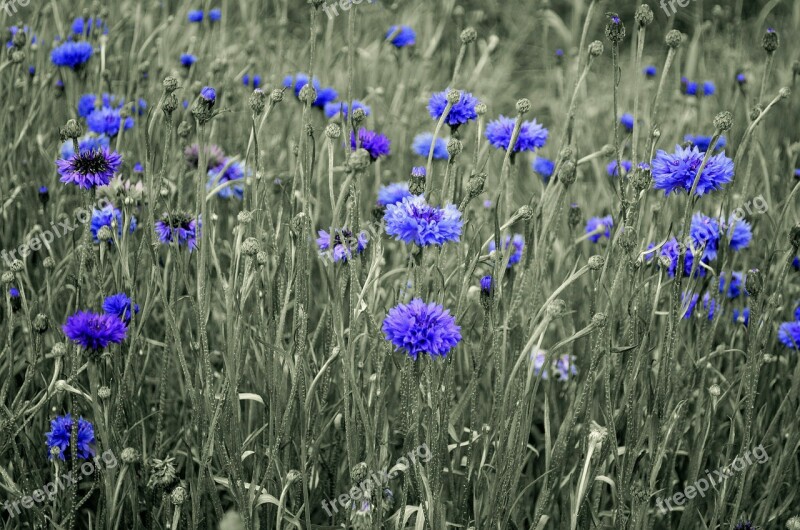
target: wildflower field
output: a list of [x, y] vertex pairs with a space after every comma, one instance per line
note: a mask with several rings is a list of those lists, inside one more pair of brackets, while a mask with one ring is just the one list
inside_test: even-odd
[[4, 51], [0, 59], [0, 479], [0, 529], [431, 529], [800, 530], [800, 103], [793, 86], [800, 75], [800, 3], [789, 0], [436, 0], [119, 0], [115, 2], [4, 0], [0, 5]]

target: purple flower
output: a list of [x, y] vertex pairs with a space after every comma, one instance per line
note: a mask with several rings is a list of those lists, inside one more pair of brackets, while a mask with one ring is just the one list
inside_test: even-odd
[[416, 41], [416, 35], [413, 29], [407, 25], [398, 26], [392, 25], [385, 35], [385, 39], [390, 39], [391, 44], [397, 48], [401, 48], [414, 45]]
[[366, 233], [362, 231], [356, 236], [349, 229], [343, 228], [332, 231], [333, 235], [323, 230], [319, 230], [316, 242], [320, 250], [320, 256], [329, 258], [334, 262], [347, 262], [353, 255], [362, 253], [366, 247], [368, 242], [368, 238]]
[[190, 23], [198, 23], [202, 22], [204, 14], [202, 10], [190, 10], [188, 13], [187, 18]]
[[[614, 177], [619, 176], [619, 173], [617, 165], [617, 160], [615, 159], [608, 164], [606, 168], [608, 175]], [[622, 160], [621, 164], [626, 175], [629, 174], [632, 168], [632, 162], [629, 160]]]
[[[426, 158], [428, 157], [432, 141], [433, 141], [433, 133], [425, 132], [416, 135], [412, 143], [412, 150], [419, 156]], [[443, 138], [437, 138], [434, 146], [433, 157], [435, 159], [449, 159], [449, 154], [447, 150], [447, 140]]]
[[387, 206], [402, 201], [404, 198], [412, 196], [409, 190], [409, 185], [406, 181], [401, 183], [392, 183], [382, 187], [378, 190], [377, 201], [378, 205], [383, 206]]
[[[684, 141], [690, 143], [700, 151], [704, 153], [709, 149], [712, 138], [713, 137], [707, 136], [684, 135]], [[726, 145], [726, 138], [724, 135], [719, 137], [714, 150], [717, 151], [724, 148]]]
[[132, 117], [128, 116], [123, 121], [120, 110], [115, 109], [108, 107], [103, 107], [93, 111], [88, 115], [86, 119], [88, 127], [92, 132], [113, 137], [117, 135], [121, 129], [127, 130], [133, 127], [134, 121]]
[[62, 329], [67, 338], [83, 347], [87, 351], [97, 352], [106, 348], [111, 344], [118, 344], [125, 340], [127, 332], [127, 326], [117, 318], [106, 314], [98, 314], [86, 311], [80, 311], [67, 318]]
[[[123, 237], [122, 236], [124, 222], [122, 212], [109, 203], [101, 209], [93, 209], [91, 220], [90, 229], [95, 243], [99, 243], [98, 232], [102, 227], [106, 226], [113, 230], [112, 224], [116, 223], [116, 231], [119, 238]], [[130, 222], [129, 231], [133, 232], [137, 225], [137, 221], [135, 217], [131, 217]], [[113, 243], [113, 240], [109, 240], [109, 243]]]
[[122, 320], [126, 323], [130, 322], [132, 315], [140, 312], [139, 304], [134, 304], [130, 298], [124, 293], [118, 293], [105, 298], [103, 305], [103, 311], [107, 314], [112, 315]]
[[155, 230], [160, 241], [164, 244], [169, 244], [176, 242], [178, 246], [187, 246], [190, 252], [197, 248], [197, 239], [200, 235], [201, 221], [186, 213], [177, 212], [171, 214], [165, 212], [159, 220], [155, 222]]
[[545, 365], [547, 355], [545, 351], [539, 350], [534, 350], [530, 356], [532, 363], [532, 368], [536, 376], [541, 375], [542, 380], [547, 380], [550, 375], [550, 368], [552, 368], [557, 380], [562, 381], [568, 380], [570, 376], [577, 375], [577, 369], [574, 363], [574, 355], [565, 354], [552, 360], [551, 366], [547, 367]]
[[620, 118], [620, 122], [625, 128], [629, 132], [633, 130], [634, 126], [634, 118], [632, 114], [628, 113], [624, 113]]
[[748, 247], [752, 239], [752, 227], [747, 221], [731, 216], [727, 225], [724, 227], [727, 235], [730, 239], [730, 248], [737, 251]]
[[218, 166], [214, 167], [208, 171], [208, 178], [207, 189], [211, 189], [228, 182], [234, 182], [234, 184], [223, 186], [217, 194], [224, 199], [235, 197], [242, 200], [244, 196], [244, 188], [242, 184], [247, 175], [247, 171], [243, 163], [226, 158]]
[[[548, 131], [534, 119], [531, 121], [526, 121], [521, 124], [519, 134], [513, 149], [514, 152], [530, 151], [534, 151], [544, 146], [548, 138]], [[496, 148], [500, 149], [507, 150], [510, 144], [516, 119], [500, 115], [498, 119], [491, 122], [487, 125], [485, 135], [491, 145]]]
[[589, 235], [588, 239], [593, 243], [597, 243], [602, 236], [609, 240], [611, 236], [611, 230], [614, 225], [613, 217], [609, 215], [604, 217], [593, 217], [588, 220], [586, 225], [585, 232]]
[[[727, 297], [731, 299], [738, 298], [742, 293], [742, 288], [744, 281], [743, 274], [740, 272], [732, 272], [730, 284], [727, 289]], [[727, 275], [724, 273], [720, 273], [719, 280], [719, 293], [725, 293], [726, 291]]]
[[[58, 416], [51, 420], [50, 425], [50, 431], [46, 433], [46, 442], [48, 449], [48, 458], [52, 460], [53, 454], [53, 449], [58, 448], [58, 458], [63, 461], [71, 460], [71, 436], [73, 425], [70, 413], [63, 416]], [[95, 438], [93, 425], [88, 421], [79, 416], [77, 431], [77, 436], [76, 445], [77, 453], [76, 458], [83, 460], [88, 460], [96, 454], [93, 446], [95, 443]]]
[[355, 134], [351, 131], [351, 148], [355, 150], [358, 147], [365, 149], [370, 155], [373, 161], [379, 158], [390, 154], [390, 141], [386, 136], [364, 128], [360, 128], [358, 132], [358, 142], [356, 142]]
[[73, 154], [70, 158], [56, 161], [61, 182], [74, 184], [84, 189], [89, 189], [107, 185], [111, 180], [122, 163], [122, 157], [117, 153], [106, 148], [83, 151], [77, 154]]
[[[470, 92], [460, 91], [461, 96], [458, 102], [453, 105], [444, 120], [453, 130], [459, 126], [477, 118], [477, 113], [474, 108], [479, 102]], [[427, 107], [430, 115], [434, 120], [439, 120], [443, 114], [447, 105], [447, 94], [450, 90], [449, 88], [441, 92], [435, 93], [431, 96]]]
[[540, 175], [546, 183], [552, 175], [554, 170], [555, 165], [553, 161], [546, 158], [540, 157], [537, 156], [532, 163], [532, 167], [533, 171]]
[[651, 65], [644, 67], [643, 72], [647, 78], [652, 78], [656, 76], [657, 74], [657, 68], [652, 65]]
[[432, 357], [444, 356], [461, 341], [460, 326], [456, 325], [454, 317], [440, 305], [435, 303], [425, 303], [419, 298], [415, 298], [407, 304], [399, 304], [390, 310], [383, 323], [382, 328], [386, 338], [394, 344], [396, 350], [404, 350], [412, 359], [417, 360], [419, 354], [426, 354]]
[[206, 86], [201, 89], [200, 94], [200, 98], [211, 106], [215, 105], [216, 99], [216, 90], [212, 87]]
[[[324, 113], [328, 119], [336, 117], [338, 119], [341, 114], [342, 119], [346, 121], [349, 117], [348, 108], [348, 102], [331, 102], [324, 105]], [[371, 108], [357, 100], [353, 100], [353, 109], [362, 109], [367, 117], [371, 114]]]
[[[668, 153], [660, 149], [652, 163], [652, 174], [654, 181], [654, 188], [665, 190], [665, 196], [676, 190], [691, 191], [697, 172], [700, 168], [705, 154], [695, 147], [685, 149], [677, 145], [674, 153]], [[725, 184], [731, 181], [734, 174], [734, 163], [723, 153], [711, 156], [701, 174], [695, 192], [698, 197], [713, 190], [720, 189]]]
[[51, 61], [55, 66], [72, 68], [74, 70], [79, 69], [85, 65], [93, 55], [93, 48], [90, 43], [83, 41], [75, 42], [71, 41], [67, 41], [51, 51]]
[[424, 195], [407, 197], [397, 203], [388, 205], [384, 218], [386, 222], [386, 232], [397, 240], [401, 240], [408, 244], [414, 243], [420, 246], [435, 245], [442, 245], [449, 241], [459, 241], [461, 234], [462, 225], [461, 214], [454, 205], [449, 204], [442, 208], [435, 207], [426, 203]]
[[187, 69], [197, 62], [197, 58], [194, 54], [184, 53], [180, 55], [180, 61], [182, 65]]
[[690, 237], [692, 240], [693, 250], [697, 251], [703, 249], [702, 259], [707, 262], [714, 260], [717, 256], [718, 246], [720, 235], [720, 227], [717, 221], [701, 213], [695, 213], [692, 217], [690, 228]]
[[[510, 256], [508, 263], [507, 268], [511, 268], [514, 264], [519, 263], [522, 255], [522, 251], [524, 247], [524, 237], [520, 234], [516, 234], [512, 237], [510, 236], [506, 236], [503, 246], [504, 250], [508, 250], [509, 245], [513, 245], [513, 251]], [[496, 252], [496, 244], [494, 240], [491, 240], [488, 247], [490, 254]]]

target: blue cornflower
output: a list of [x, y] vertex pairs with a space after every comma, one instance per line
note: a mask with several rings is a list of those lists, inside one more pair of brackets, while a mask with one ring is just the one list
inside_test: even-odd
[[792, 262], [792, 264], [795, 269], [796, 270], [800, 271], [800, 256], [795, 256]]
[[[617, 164], [617, 160], [615, 159], [608, 164], [606, 168], [608, 175], [614, 177], [619, 176], [619, 172]], [[629, 174], [632, 168], [632, 162], [629, 160], [622, 160], [621, 163], [623, 169], [626, 175]]]
[[260, 75], [253, 75], [252, 77], [248, 74], [243, 74], [242, 81], [245, 86], [251, 86], [255, 89], [260, 87], [262, 80]]
[[456, 325], [454, 317], [440, 305], [434, 302], [426, 303], [419, 298], [414, 298], [407, 304], [399, 304], [390, 310], [383, 323], [382, 329], [386, 338], [394, 344], [396, 350], [404, 350], [412, 359], [417, 360], [419, 354], [426, 354], [432, 357], [445, 357], [449, 351], [461, 341], [460, 326]]
[[[652, 163], [652, 174], [654, 181], [654, 188], [664, 190], [667, 196], [674, 191], [683, 189], [690, 192], [698, 170], [702, 163], [704, 156], [697, 147], [686, 148], [676, 145], [675, 153], [668, 153], [660, 149]], [[710, 157], [699, 178], [695, 194], [701, 196], [713, 190], [721, 189], [722, 185], [731, 181], [734, 174], [734, 163], [723, 153]]]
[[718, 221], [698, 212], [693, 215], [690, 228], [690, 236], [695, 251], [703, 249], [702, 259], [707, 262], [715, 259], [717, 255], [720, 232], [720, 226]]
[[319, 230], [316, 242], [320, 251], [320, 256], [330, 259], [334, 262], [347, 262], [353, 255], [362, 253], [368, 244], [368, 235], [363, 231], [356, 235], [351, 231], [346, 228], [335, 229], [332, 234], [324, 230]]
[[402, 201], [403, 199], [412, 195], [409, 189], [409, 185], [406, 181], [401, 183], [392, 183], [380, 188], [377, 195], [377, 203], [381, 206], [387, 206]]
[[552, 175], [554, 170], [555, 165], [553, 161], [546, 158], [540, 157], [537, 156], [532, 163], [532, 167], [533, 171], [540, 175], [546, 183]]
[[15, 287], [11, 287], [8, 292], [11, 308], [13, 312], [17, 312], [21, 309], [22, 303], [20, 291]]
[[76, 42], [68, 41], [52, 50], [51, 55], [51, 61], [55, 66], [72, 68], [73, 70], [78, 69], [85, 65], [93, 55], [93, 48], [90, 43], [83, 41]]
[[145, 171], [144, 170], [143, 165], [139, 162], [137, 162], [133, 167], [133, 172], [137, 173], [141, 173]]
[[354, 151], [358, 147], [365, 149], [369, 153], [372, 160], [376, 160], [382, 156], [386, 156], [390, 154], [390, 140], [384, 135], [361, 127], [358, 132], [358, 140], [357, 142], [355, 134], [351, 131], [351, 147]]
[[736, 76], [736, 80], [739, 85], [745, 85], [747, 81], [746, 77], [744, 73], [738, 73]]
[[[412, 150], [419, 156], [427, 158], [433, 138], [433, 133], [424, 132], [415, 136], [412, 143]], [[437, 138], [434, 146], [433, 157], [435, 159], [449, 159], [449, 154], [447, 150], [447, 140], [443, 138]]]
[[97, 107], [97, 96], [94, 94], [88, 93], [81, 96], [78, 103], [77, 107], [79, 116], [84, 118], [89, 116]]
[[552, 365], [548, 367], [545, 366], [546, 356], [546, 352], [542, 350], [534, 350], [530, 356], [532, 363], [532, 367], [535, 376], [541, 375], [542, 380], [547, 380], [550, 375], [550, 368], [552, 368], [557, 380], [562, 381], [568, 380], [571, 375], [577, 375], [577, 369], [574, 363], [574, 356], [568, 354], [564, 354], [552, 360]]
[[752, 226], [746, 221], [738, 218], [732, 215], [729, 220], [725, 228], [727, 236], [730, 238], [730, 248], [737, 251], [748, 247], [752, 239]]
[[122, 163], [122, 157], [117, 153], [106, 148], [82, 151], [66, 159], [61, 159], [56, 161], [61, 182], [74, 184], [84, 189], [89, 189], [108, 184]]
[[[704, 153], [707, 151], [710, 146], [712, 138], [711, 136], [697, 136], [689, 134], [684, 136], [684, 141], [690, 143], [700, 151]], [[715, 146], [715, 151], [722, 149], [726, 146], [726, 137], [722, 134], [719, 138]]]
[[204, 14], [202, 10], [190, 10], [188, 13], [187, 18], [190, 23], [197, 23], [202, 22]]
[[155, 231], [162, 244], [170, 244], [174, 242], [179, 246], [187, 246], [190, 252], [197, 248], [197, 240], [200, 236], [201, 224], [201, 220], [189, 214], [181, 212], [175, 212], [171, 213], [164, 213], [161, 218], [155, 224]]
[[385, 39], [390, 39], [391, 44], [397, 48], [401, 48], [414, 45], [416, 41], [416, 35], [413, 29], [409, 26], [404, 25], [400, 26], [392, 25], [385, 35]]
[[794, 315], [796, 321], [800, 321], [800, 305], [797, 306], [795, 310]]
[[632, 131], [634, 127], [634, 116], [629, 113], [624, 113], [620, 118], [620, 123], [624, 126], [627, 131]]
[[222, 12], [220, 8], [213, 8], [215, 9], [211, 9], [208, 13], [208, 17], [211, 22], [217, 22], [221, 20], [222, 16]]
[[657, 74], [657, 69], [656, 67], [652, 65], [647, 65], [643, 70], [643, 72], [647, 78], [652, 78], [656, 76]]
[[[513, 148], [513, 152], [533, 151], [544, 146], [548, 138], [549, 132], [535, 120], [530, 121], [526, 121], [521, 124], [518, 138]], [[516, 119], [500, 115], [498, 119], [491, 122], [487, 125], [485, 135], [491, 145], [496, 148], [500, 149], [507, 150], [509, 146], [513, 132]]]
[[81, 346], [86, 350], [96, 352], [104, 349], [111, 344], [118, 344], [125, 340], [127, 332], [127, 326], [117, 318], [104, 314], [97, 314], [86, 311], [80, 311], [67, 318], [66, 323], [62, 326], [62, 330], [68, 339]]
[[[689, 296], [685, 292], [682, 296], [682, 303], [684, 315], [683, 318], [687, 319], [691, 317], [699, 299], [699, 295], [695, 293]], [[706, 312], [708, 320], [713, 320], [716, 308], [716, 301], [706, 292], [703, 297], [703, 310]]]
[[208, 171], [208, 181], [207, 188], [211, 189], [227, 182], [234, 182], [234, 184], [228, 185], [219, 190], [218, 195], [223, 198], [227, 199], [235, 196], [237, 199], [243, 199], [244, 193], [243, 182], [247, 175], [247, 171], [243, 163], [226, 158], [220, 165], [212, 168]]
[[[727, 288], [727, 297], [731, 299], [737, 298], [743, 293], [742, 288], [744, 280], [742, 272], [732, 272], [730, 285]], [[719, 290], [720, 293], [726, 293], [726, 273], [720, 273]]]
[[800, 350], [800, 321], [795, 321], [793, 322], [784, 322], [779, 326], [778, 337], [781, 342], [789, 348], [797, 350]]
[[590, 234], [588, 238], [592, 243], [597, 243], [602, 236], [609, 240], [611, 236], [611, 230], [614, 225], [613, 217], [609, 215], [604, 217], [593, 217], [588, 220], [585, 229], [586, 234]]
[[794, 171], [794, 176], [796, 179], [800, 179], [800, 168], [796, 168]]
[[[668, 275], [673, 278], [676, 273], [678, 263], [680, 258], [681, 246], [677, 239], [673, 237], [661, 247], [660, 256], [665, 257], [670, 260], [670, 264], [668, 268]], [[685, 248], [684, 269], [683, 274], [688, 277], [691, 274], [694, 263], [694, 254], [691, 248]], [[702, 267], [698, 265], [695, 276], [705, 276], [706, 270]]]
[[[511, 268], [515, 264], [520, 262], [524, 245], [524, 237], [520, 234], [516, 234], [512, 237], [510, 236], [506, 236], [503, 246], [504, 250], [508, 250], [509, 246], [513, 244], [513, 251], [510, 256], [508, 263], [507, 268]], [[496, 251], [496, 242], [492, 239], [488, 246], [489, 253], [492, 254]]]
[[685, 95], [696, 96], [697, 94], [698, 86], [696, 82], [690, 81], [686, 78], [684, 76], [681, 80], [681, 84]]
[[212, 87], [206, 86], [201, 89], [199, 97], [213, 107], [216, 101], [216, 90]]
[[748, 327], [749, 323], [750, 310], [747, 306], [741, 310], [741, 311], [737, 309], [733, 309], [732, 314], [734, 323], [741, 323]]
[[104, 107], [93, 111], [86, 118], [87, 125], [90, 130], [95, 133], [112, 137], [117, 135], [120, 131], [120, 129], [127, 130], [133, 127], [134, 121], [132, 117], [128, 116], [123, 120], [120, 110], [108, 107]]
[[120, 292], [105, 298], [102, 306], [105, 313], [116, 317], [127, 323], [131, 320], [133, 314], [139, 313], [140, 309], [139, 305], [132, 302], [132, 300], [124, 293]]
[[705, 81], [703, 84], [703, 95], [706, 96], [710, 96], [715, 94], [716, 90], [716, 89], [715, 85], [713, 81]]
[[[346, 121], [349, 115], [348, 110], [348, 102], [331, 102], [324, 105], [324, 112], [326, 117], [330, 119], [335, 117], [338, 119], [341, 113], [343, 119]], [[371, 114], [371, 108], [357, 100], [353, 100], [353, 109], [362, 109], [367, 117]]]
[[[48, 458], [52, 460], [54, 448], [58, 448], [58, 458], [64, 461], [71, 460], [71, 436], [73, 425], [70, 413], [64, 416], [58, 416], [51, 420], [50, 425], [50, 431], [46, 433], [46, 442], [48, 449]], [[77, 436], [76, 445], [77, 453], [76, 458], [83, 460], [88, 460], [95, 455], [95, 438], [93, 425], [88, 421], [79, 416], [77, 431]]]
[[[335, 100], [338, 96], [337, 91], [331, 87], [323, 88], [316, 77], [311, 80], [312, 86], [315, 90], [316, 96], [313, 106], [324, 109], [325, 105]], [[301, 90], [309, 81], [308, 75], [303, 73], [298, 73], [294, 76], [288, 76], [284, 78], [283, 85], [288, 88], [293, 88], [296, 96], [299, 96]]]
[[136, 110], [138, 114], [140, 116], [144, 114], [147, 108], [147, 102], [143, 98], [139, 98], [139, 99], [136, 106]]
[[31, 77], [35, 76], [36, 70], [35, 66], [31, 65], [28, 70], [29, 74]]
[[[109, 137], [103, 136], [85, 135], [85, 136], [79, 139], [79, 151], [81, 152], [95, 150], [99, 150], [110, 147]], [[72, 140], [66, 140], [62, 145], [60, 151], [60, 158], [67, 159], [74, 155], [74, 145]]]
[[461, 235], [462, 225], [461, 215], [458, 209], [450, 203], [443, 208], [434, 207], [426, 203], [424, 195], [407, 197], [397, 203], [388, 205], [384, 218], [386, 222], [386, 232], [397, 240], [401, 240], [408, 244], [414, 243], [420, 246], [433, 245], [442, 245], [449, 241], [459, 241]]
[[187, 68], [191, 67], [191, 66], [197, 62], [197, 58], [194, 54], [184, 53], [180, 55], [180, 61], [182, 65]]
[[27, 36], [29, 41], [31, 45], [37, 44], [38, 40], [37, 36], [31, 32], [30, 28], [26, 25], [21, 27], [15, 25], [8, 28], [10, 38], [9, 39], [6, 44], [6, 48], [10, 48], [14, 46], [13, 39], [20, 30]]
[[493, 280], [491, 275], [486, 275], [481, 278], [480, 282], [480, 286], [481, 290], [487, 294], [491, 292]]
[[89, 37], [93, 29], [101, 29], [103, 34], [108, 34], [109, 30], [108, 27], [102, 19], [91, 17], [85, 19], [81, 17], [78, 17], [73, 20], [71, 27], [73, 34], [77, 35], [81, 35], [87, 38]]
[[[92, 234], [94, 243], [99, 243], [98, 232], [102, 227], [107, 226], [113, 231], [113, 224], [116, 223], [117, 235], [121, 239], [123, 228], [123, 216], [121, 211], [112, 205], [108, 204], [101, 209], [93, 209], [90, 226], [90, 230]], [[137, 226], [137, 222], [136, 218], [132, 216], [129, 223], [129, 231], [133, 232]], [[108, 241], [112, 243], [113, 239]]]
[[[460, 91], [461, 96], [459, 100], [450, 110], [444, 120], [453, 130], [459, 126], [477, 118], [477, 113], [474, 107], [480, 102], [471, 93], [464, 91]], [[450, 90], [449, 88], [441, 92], [434, 93], [430, 99], [427, 108], [431, 117], [437, 121], [441, 118], [447, 105], [447, 94]]]

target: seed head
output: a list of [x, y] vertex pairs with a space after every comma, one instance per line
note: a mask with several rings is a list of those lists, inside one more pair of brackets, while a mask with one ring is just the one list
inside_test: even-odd
[[97, 390], [97, 394], [100, 399], [107, 399], [111, 397], [111, 390], [108, 386], [102, 386]]
[[122, 450], [120, 457], [123, 463], [130, 465], [135, 463], [139, 461], [140, 456], [137, 450], [131, 447], [127, 447]]
[[163, 84], [164, 91], [168, 94], [170, 94], [179, 88], [179, 82], [175, 77], [171, 76], [164, 77]]
[[768, 28], [763, 37], [762, 45], [765, 51], [770, 54], [774, 53], [779, 47], [780, 43], [779, 38], [779, 34], [772, 28]]
[[177, 131], [178, 136], [183, 139], [187, 138], [191, 133], [191, 125], [186, 121], [182, 121], [179, 125]]
[[254, 115], [258, 116], [262, 114], [265, 108], [266, 104], [266, 95], [260, 88], [256, 88], [250, 96], [249, 101], [250, 107]]
[[516, 104], [516, 109], [519, 115], [523, 115], [530, 111], [531, 107], [531, 102], [527, 98], [523, 98], [518, 100]]
[[605, 258], [600, 255], [594, 255], [589, 258], [588, 263], [589, 268], [594, 271], [601, 270], [605, 263]]
[[626, 34], [625, 27], [618, 15], [614, 13], [609, 16], [610, 19], [606, 26], [605, 31], [606, 37], [613, 43], [617, 43], [623, 40]]
[[12, 261], [10, 268], [12, 272], [17, 273], [22, 272], [24, 269], [24, 265], [22, 261], [17, 259]]
[[635, 11], [635, 19], [640, 27], [644, 27], [652, 23], [654, 19], [654, 15], [652, 10], [647, 4], [643, 4]]
[[723, 132], [727, 131], [731, 129], [733, 124], [733, 117], [731, 112], [727, 111], [724, 111], [717, 114], [713, 121], [714, 126], [718, 131]]
[[466, 45], [473, 42], [477, 39], [477, 31], [472, 27], [467, 27], [462, 31], [460, 36], [462, 44]]
[[173, 504], [177, 506], [181, 505], [185, 502], [188, 497], [186, 490], [181, 486], [177, 486], [170, 495], [170, 499]]
[[681, 45], [682, 41], [682, 35], [680, 31], [674, 29], [669, 31], [665, 37], [665, 42], [667, 46], [673, 49], [677, 49]]
[[603, 54], [604, 46], [602, 42], [598, 40], [596, 40], [589, 44], [588, 52], [591, 57], [597, 57]]
[[55, 267], [55, 261], [52, 257], [48, 256], [43, 261], [43, 267], [46, 269], [51, 269]]
[[570, 185], [575, 182], [577, 173], [576, 168], [576, 164], [571, 160], [567, 160], [562, 163], [559, 173], [559, 179], [565, 187], [571, 186]]

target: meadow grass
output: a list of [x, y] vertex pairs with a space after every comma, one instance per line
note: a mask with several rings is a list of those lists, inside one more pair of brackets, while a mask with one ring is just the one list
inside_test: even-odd
[[0, 168], [2, 305], [0, 311], [0, 481], [3, 528], [436, 529], [800, 529], [800, 257], [800, 169], [795, 84], [800, 4], [783, 1], [691, 3], [674, 11], [622, 1], [373, 1], [65, 2], [7, 1], [0, 12], [8, 45], [0, 63]]

